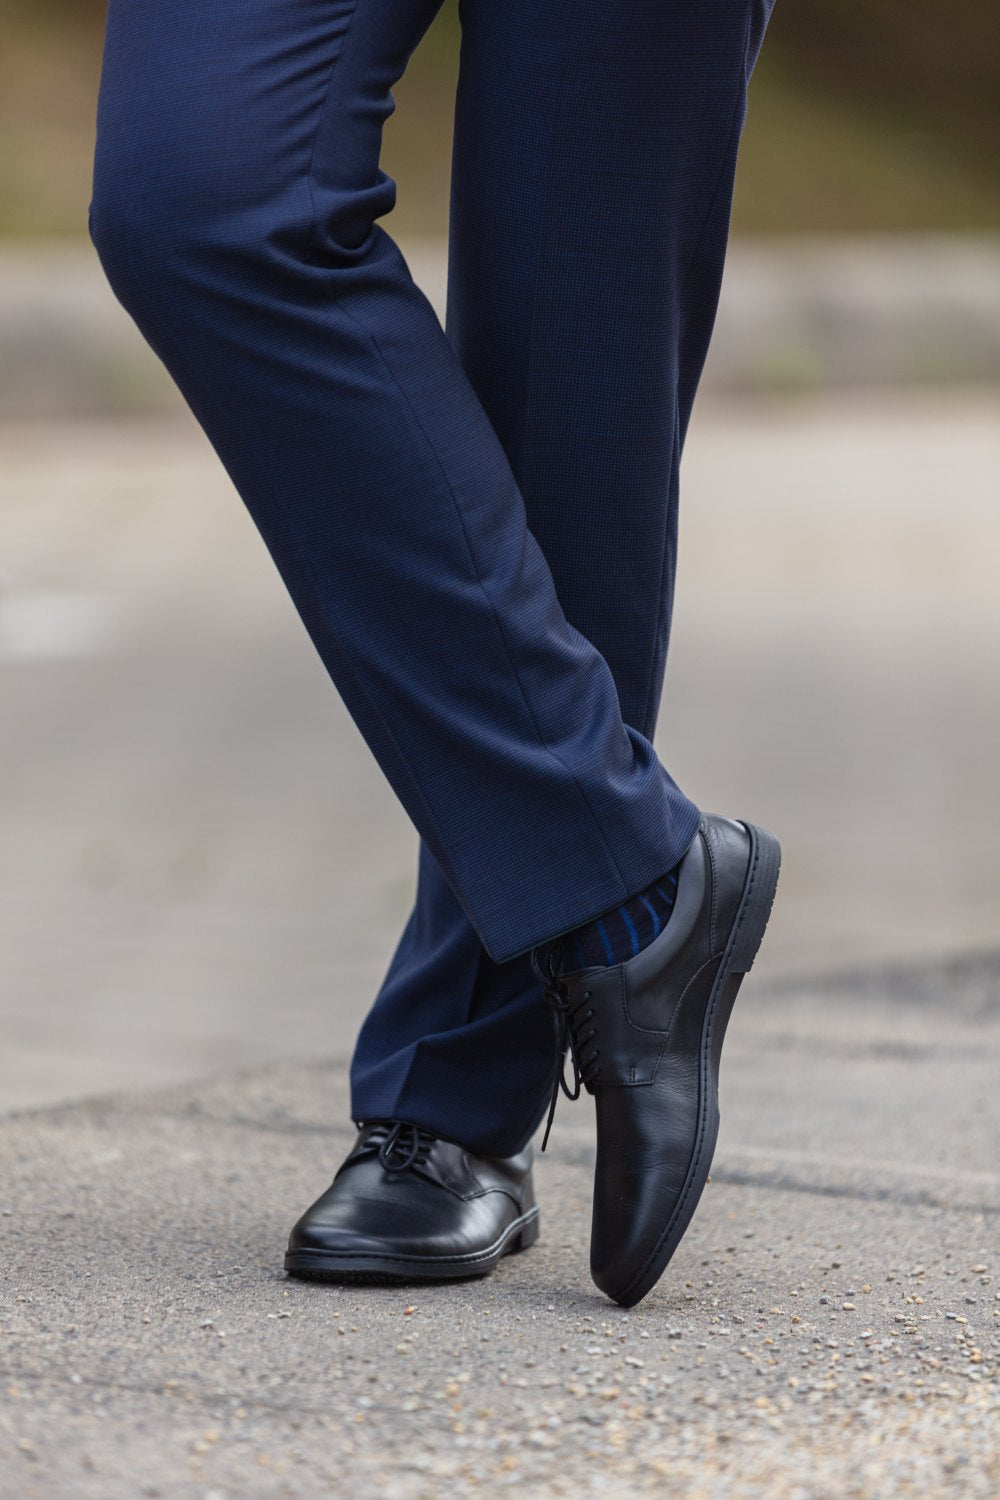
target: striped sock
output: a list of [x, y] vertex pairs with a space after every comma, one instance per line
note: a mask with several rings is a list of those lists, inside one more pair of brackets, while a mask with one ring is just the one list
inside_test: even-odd
[[633, 957], [655, 939], [665, 927], [673, 909], [677, 886], [676, 866], [637, 895], [601, 916], [570, 931], [559, 939], [567, 969], [613, 965]]

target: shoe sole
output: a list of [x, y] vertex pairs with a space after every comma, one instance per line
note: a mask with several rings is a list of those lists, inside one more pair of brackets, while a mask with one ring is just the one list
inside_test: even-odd
[[474, 1254], [434, 1259], [412, 1256], [391, 1256], [362, 1252], [288, 1251], [284, 1259], [284, 1268], [291, 1277], [306, 1280], [373, 1285], [466, 1279], [489, 1275], [504, 1255], [527, 1249], [539, 1239], [539, 1209], [535, 1206], [510, 1224], [494, 1244]]
[[737, 993], [759, 950], [772, 909], [779, 876], [781, 855], [779, 842], [771, 833], [744, 822], [751, 841], [750, 858], [742, 896], [706, 1009], [699, 1054], [699, 1105], [698, 1128], [688, 1172], [678, 1201], [650, 1258], [624, 1290], [612, 1299], [626, 1307], [634, 1306], [651, 1290], [661, 1276], [688, 1227], [709, 1176], [719, 1128], [718, 1079], [722, 1045]]

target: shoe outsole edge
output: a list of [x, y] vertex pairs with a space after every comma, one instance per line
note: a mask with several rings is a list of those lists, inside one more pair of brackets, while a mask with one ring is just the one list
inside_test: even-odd
[[295, 1279], [370, 1285], [383, 1285], [477, 1278], [490, 1274], [504, 1255], [527, 1249], [538, 1240], [540, 1232], [539, 1211], [536, 1205], [510, 1223], [499, 1238], [489, 1247], [472, 1255], [438, 1258], [381, 1255], [365, 1252], [288, 1251], [285, 1256], [284, 1269]]

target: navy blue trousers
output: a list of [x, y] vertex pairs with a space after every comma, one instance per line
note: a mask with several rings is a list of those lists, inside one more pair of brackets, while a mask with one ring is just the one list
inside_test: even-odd
[[552, 1063], [552, 1023], [527, 959], [530, 948], [608, 909], [670, 869], [693, 838], [699, 812], [663, 767], [651, 743], [663, 682], [675, 569], [679, 457], [716, 310], [747, 86], [773, 0], [460, 0], [462, 35], [453, 160], [447, 317], [444, 330], [380, 219], [395, 205], [396, 184], [379, 165], [383, 124], [396, 105], [391, 92], [442, 0], [109, 0], [89, 230], [113, 290], [169, 371], [242, 496], [329, 675], [421, 837], [416, 901], [352, 1059], [352, 1118], [404, 1117], [486, 1153], [518, 1150], [541, 1119]]

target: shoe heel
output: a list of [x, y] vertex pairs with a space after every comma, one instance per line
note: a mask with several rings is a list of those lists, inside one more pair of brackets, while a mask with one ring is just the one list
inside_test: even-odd
[[751, 841], [750, 871], [737, 930], [727, 964], [728, 973], [749, 973], [761, 944], [772, 908], [779, 876], [781, 853], [779, 841], [767, 831], [745, 822]]
[[536, 1213], [530, 1221], [524, 1225], [520, 1232], [511, 1244], [511, 1251], [518, 1252], [524, 1250], [536, 1243], [540, 1235], [540, 1216]]

